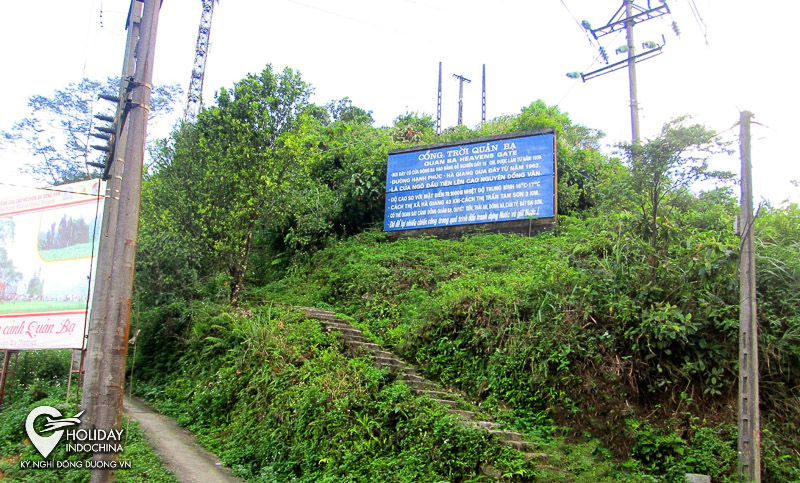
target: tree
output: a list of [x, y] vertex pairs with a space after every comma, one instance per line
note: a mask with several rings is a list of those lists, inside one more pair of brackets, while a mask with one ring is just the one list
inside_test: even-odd
[[693, 183], [705, 180], [727, 180], [733, 178], [733, 173], [722, 171], [714, 171], [709, 168], [709, 159], [715, 154], [726, 152], [724, 143], [718, 140], [715, 132], [699, 124], [688, 124], [688, 116], [683, 116], [666, 123], [658, 136], [644, 143], [624, 144], [620, 146], [630, 169], [630, 180], [631, 196], [638, 209], [649, 234], [651, 253], [650, 257], [651, 271], [651, 278], [655, 276], [655, 268], [658, 263], [658, 254], [660, 217], [667, 216], [676, 205], [676, 201], [689, 190]]
[[434, 142], [436, 134], [435, 131], [435, 122], [430, 115], [413, 112], [408, 112], [396, 118], [392, 128], [393, 139], [399, 143], [404, 143], [421, 144]]
[[26, 293], [29, 296], [34, 300], [40, 300], [43, 296], [43, 289], [44, 281], [41, 277], [41, 267], [35, 271], [33, 275], [29, 281]]
[[364, 124], [371, 125], [374, 121], [372, 115], [372, 111], [367, 111], [361, 108], [352, 105], [352, 101], [347, 97], [340, 100], [330, 102], [325, 107], [330, 114], [333, 120], [353, 124]]
[[[157, 249], [165, 241], [179, 245], [172, 253], [181, 253], [191, 258], [186, 267], [209, 276], [219, 271], [226, 273], [230, 280], [230, 299], [235, 303], [242, 288], [256, 228], [259, 224], [279, 223], [295, 203], [303, 203], [302, 198], [289, 196], [308, 178], [303, 159], [296, 155], [303, 139], [291, 133], [305, 122], [316, 122], [315, 118], [304, 113], [312, 89], [290, 68], [276, 74], [269, 65], [259, 75], [251, 74], [228, 89], [221, 89], [216, 99], [217, 105], [199, 112], [196, 123], [184, 125], [174, 133], [169, 143], [163, 143], [154, 165], [156, 172], [148, 179], [143, 200], [142, 252], [147, 267], [160, 271], [159, 260], [146, 260], [149, 248]], [[164, 263], [174, 263], [168, 250]]]
[[13, 219], [9, 218], [0, 219], [0, 283], [7, 285], [15, 284], [21, 280], [22, 274], [18, 271], [9, 257], [5, 247], [6, 243], [13, 242], [14, 237], [15, 225]]
[[[90, 134], [97, 120], [93, 116], [99, 113], [113, 116], [115, 106], [108, 102], [99, 100], [99, 94], [119, 95], [119, 78], [109, 77], [104, 82], [85, 78], [76, 83], [69, 83], [65, 88], [55, 90], [51, 96], [35, 95], [29, 98], [30, 115], [15, 123], [10, 130], [0, 132], [0, 142], [24, 148], [34, 157], [34, 161], [26, 164], [22, 171], [32, 175], [38, 181], [50, 184], [61, 184], [93, 178], [95, 174], [88, 163], [92, 161], [100, 162], [104, 154], [90, 148], [92, 143], [103, 144], [103, 140], [92, 140]], [[180, 87], [175, 85], [155, 86], [151, 100], [150, 113], [151, 119], [171, 112], [182, 95]]]

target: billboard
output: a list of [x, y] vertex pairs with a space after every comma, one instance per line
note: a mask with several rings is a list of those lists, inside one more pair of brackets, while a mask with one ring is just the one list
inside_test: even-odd
[[384, 230], [391, 231], [555, 217], [555, 187], [556, 183], [555, 134], [553, 130], [520, 133], [437, 145], [389, 151], [388, 157]]
[[98, 179], [41, 189], [31, 189], [0, 200], [0, 350], [83, 348], [90, 298], [89, 292], [102, 217], [104, 187]]

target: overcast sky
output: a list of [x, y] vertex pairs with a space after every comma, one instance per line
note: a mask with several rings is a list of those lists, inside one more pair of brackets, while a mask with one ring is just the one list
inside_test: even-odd
[[[435, 115], [438, 62], [443, 62], [443, 127], [456, 124], [458, 85], [453, 73], [473, 80], [465, 86], [464, 123], [479, 124], [481, 111], [481, 65], [486, 64], [488, 118], [514, 113], [538, 98], [560, 107], [575, 122], [604, 131], [607, 146], [631, 138], [627, 75], [625, 69], [584, 83], [565, 77], [568, 71], [588, 72], [603, 66], [596, 60], [597, 50], [577, 22], [587, 19], [594, 28], [604, 25], [622, 4], [621, 0], [493, 0], [224, 0], [215, 8], [205, 80], [204, 98], [271, 63], [277, 70], [287, 66], [297, 69], [315, 89], [314, 101], [321, 104], [347, 96], [358, 106], [372, 111], [377, 125], [387, 125], [407, 110]], [[800, 189], [789, 183], [800, 178], [800, 155], [791, 140], [800, 130], [800, 95], [797, 90], [794, 24], [800, 16], [800, 6], [794, 1], [757, 2], [741, 0], [669, 0], [671, 15], [636, 26], [635, 43], [666, 40], [664, 54], [637, 64], [643, 138], [655, 136], [665, 121], [686, 114], [735, 140], [740, 109], [755, 113], [753, 152], [756, 199], [765, 198], [778, 205], [789, 197], [800, 203]], [[29, 0], [5, 3], [0, 22], [0, 60], [4, 73], [0, 80], [0, 129], [9, 129], [14, 121], [28, 114], [27, 97], [36, 94], [46, 95], [85, 76], [97, 79], [120, 74], [129, 0], [84, 0], [76, 2]], [[179, 83], [185, 90], [188, 86], [201, 10], [201, 0], [164, 0], [161, 13], [154, 70], [154, 83]], [[0, 152], [0, 171], [6, 182], [33, 183], [13, 175], [26, 160], [22, 153]], [[625, 58], [613, 52], [626, 41], [623, 33], [601, 38], [613, 62]], [[716, 160], [717, 168], [739, 171], [739, 154]], [[173, 119], [153, 131], [165, 136]], [[674, 19], [682, 34], [677, 38], [670, 26]]]

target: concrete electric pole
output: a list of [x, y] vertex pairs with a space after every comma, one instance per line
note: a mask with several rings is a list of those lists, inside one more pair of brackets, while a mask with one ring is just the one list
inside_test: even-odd
[[754, 239], [750, 141], [750, 128], [752, 113], [743, 110], [740, 116], [741, 190], [741, 200], [739, 224], [740, 238], [740, 345], [739, 358], [738, 435], [739, 476], [746, 482], [761, 482], [760, 445], [759, 383], [757, 308], [756, 299], [756, 276]]
[[[116, 144], [107, 193], [98, 260], [98, 265], [87, 346], [86, 374], [81, 405], [85, 412], [82, 419], [82, 429], [121, 429], [125, 370], [134, 268], [140, 204], [145, 140], [149, 108], [156, 35], [161, 0], [132, 0], [128, 21], [129, 36], [124, 63], [120, 105], [124, 112], [118, 112], [120, 138]], [[95, 470], [91, 474], [91, 482], [114, 481], [116, 474], [114, 470]], [[94, 453], [93, 461], [118, 461], [117, 453]]]
[[628, 51], [627, 49], [629, 80], [631, 117], [632, 135], [632, 139], [634, 143], [638, 142], [640, 138], [637, 88], [636, 73], [636, 68], [634, 40], [633, 32], [632, 7], [633, 0], [625, 0], [626, 15], [625, 24]]
[[459, 80], [459, 92], [458, 115], [458, 120], [457, 125], [463, 125], [463, 88], [464, 82], [469, 83], [472, 81], [461, 75], [453, 74], [453, 78], [454, 77]]
[[662, 36], [663, 44], [650, 41], [642, 43], [642, 50], [638, 54], [634, 40], [634, 26], [642, 22], [660, 17], [670, 13], [669, 7], [663, 2], [658, 6], [650, 9], [650, 1], [647, 8], [636, 5], [634, 0], [623, 0], [623, 4], [606, 25], [593, 29], [587, 21], [583, 21], [582, 26], [590, 32], [599, 45], [599, 38], [625, 29], [627, 41], [626, 45], [617, 49], [617, 53], [627, 52], [627, 59], [609, 65], [608, 55], [604, 47], [599, 47], [600, 57], [605, 61], [606, 66], [588, 73], [581, 73], [575, 72], [567, 74], [571, 78], [580, 78], [585, 82], [590, 79], [627, 67], [629, 75], [630, 99], [632, 141], [636, 144], [640, 139], [639, 116], [639, 109], [636, 74], [636, 63], [661, 54], [665, 41]]
[[438, 90], [437, 99], [437, 108], [436, 127], [436, 131], [437, 135], [441, 133], [442, 107], [442, 62], [439, 62]]

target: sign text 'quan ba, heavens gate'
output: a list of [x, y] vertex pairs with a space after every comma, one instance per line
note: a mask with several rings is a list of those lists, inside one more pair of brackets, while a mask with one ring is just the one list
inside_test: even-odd
[[521, 133], [443, 144], [390, 151], [388, 159], [384, 231], [392, 231], [431, 228], [555, 217], [556, 191], [555, 133], [551, 130]]

